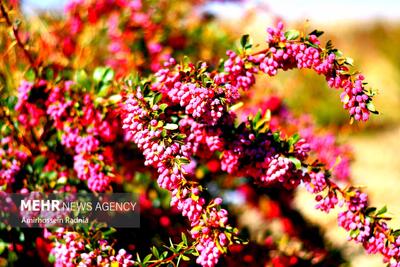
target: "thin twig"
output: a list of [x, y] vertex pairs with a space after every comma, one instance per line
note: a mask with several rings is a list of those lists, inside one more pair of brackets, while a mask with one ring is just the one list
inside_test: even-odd
[[36, 76], [38, 75], [38, 72], [35, 61], [32, 56], [26, 48], [19, 36], [18, 31], [18, 27], [12, 23], [11, 19], [10, 18], [3, 2], [3, 0], [0, 0], [0, 8], [2, 16], [4, 17], [6, 22], [8, 26], [12, 28], [13, 34], [18, 45], [22, 50], [25, 56], [28, 60]]
[[255, 55], [263, 54], [269, 51], [269, 48], [265, 48], [267, 49], [264, 49], [260, 51], [256, 52], [250, 55], [253, 56], [257, 56]]
[[155, 262], [148, 266], [149, 267], [153, 267], [158, 266], [162, 264], [170, 262], [177, 257], [181, 256], [182, 255], [189, 250], [194, 248], [194, 246], [192, 246], [177, 253], [175, 253], [169, 257], [165, 259], [161, 260], [159, 260]]

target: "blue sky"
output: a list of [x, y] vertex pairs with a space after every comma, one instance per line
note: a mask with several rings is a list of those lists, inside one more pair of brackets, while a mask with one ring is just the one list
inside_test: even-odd
[[64, 5], [69, 1], [66, 0], [22, 0], [23, 5], [25, 9], [26, 10], [30, 12], [31, 11], [35, 9], [44, 9], [59, 10], [63, 10]]
[[[246, 6], [249, 7], [254, 6], [255, 3], [263, 4], [270, 9], [273, 13], [282, 17], [287, 20], [299, 20], [310, 19], [314, 21], [318, 21], [325, 22], [341, 20], [368, 20], [377, 18], [391, 20], [400, 20], [400, 1], [392, 0], [352, 0], [333, 0], [329, 1], [323, 0], [248, 0]], [[62, 10], [63, 7], [67, 0], [23, 0], [26, 10], [30, 11], [36, 8], [45, 9], [55, 9]], [[237, 16], [244, 9], [235, 4], [218, 4], [209, 5], [207, 8], [216, 12], [224, 14], [230, 14], [230, 16]]]

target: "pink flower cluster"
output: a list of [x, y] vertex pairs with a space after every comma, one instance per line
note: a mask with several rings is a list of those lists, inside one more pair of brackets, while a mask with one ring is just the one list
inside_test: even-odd
[[[227, 224], [226, 210], [222, 210], [218, 211], [217, 207], [205, 207], [205, 199], [200, 196], [201, 190], [193, 183], [188, 182], [185, 177], [186, 174], [181, 162], [182, 160], [186, 161], [191, 158], [192, 154], [202, 142], [206, 142], [205, 138], [197, 139], [194, 135], [186, 134], [183, 143], [173, 139], [174, 133], [181, 126], [181, 130], [197, 128], [197, 131], [204, 133], [194, 119], [204, 120], [204, 118], [199, 118], [196, 114], [190, 113], [192, 118], [183, 120], [181, 124], [173, 124], [166, 122], [158, 123], [153, 121], [164, 112], [159, 109], [161, 105], [156, 104], [152, 106], [146, 101], [140, 88], [136, 88], [134, 94], [128, 96], [124, 104], [123, 123], [123, 127], [127, 132], [127, 138], [136, 143], [145, 157], [145, 164], [153, 166], [157, 169], [159, 176], [157, 181], [160, 186], [173, 192], [172, 193], [171, 206], [177, 208], [191, 222], [192, 230], [192, 237], [198, 240], [197, 250], [201, 253], [196, 261], [204, 266], [215, 266], [221, 253], [215, 242], [219, 242], [220, 227]], [[187, 112], [187, 107], [192, 104], [191, 100], [179, 102], [174, 98], [174, 94], [180, 90], [176, 90], [173, 94], [168, 94], [166, 87], [161, 87], [163, 92], [167, 92], [168, 105], [179, 105]], [[229, 243], [221, 236], [224, 247]], [[210, 121], [213, 117], [207, 117]], [[198, 96], [194, 95], [192, 100]]]
[[79, 234], [76, 232], [65, 232], [62, 228], [57, 231], [56, 235], [58, 240], [62, 240], [66, 243], [57, 242], [51, 252], [55, 256], [55, 260], [54, 267], [73, 267], [77, 265], [74, 259], [77, 258], [84, 249], [84, 245], [85, 245], [83, 241], [79, 240]]
[[190, 149], [189, 144], [183, 145], [176, 142], [168, 145], [162, 145], [158, 139], [161, 139], [162, 127], [157, 127], [158, 124], [151, 126], [152, 122], [151, 113], [140, 106], [145, 105], [142, 93], [138, 90], [135, 98], [131, 96], [126, 100], [124, 108], [126, 112], [123, 116], [123, 129], [126, 129], [127, 133], [127, 138], [135, 142], [142, 151], [145, 157], [145, 165], [150, 165], [156, 167], [159, 174], [158, 182], [160, 186], [169, 190], [176, 188], [177, 184], [182, 180], [182, 174], [177, 163], [174, 159], [189, 156], [188, 152]]
[[371, 222], [369, 218], [363, 218], [359, 215], [357, 213], [353, 213], [353, 212], [349, 210], [344, 212], [340, 212], [338, 218], [338, 224], [346, 230], [349, 231], [358, 231], [353, 234], [350, 234], [349, 240], [353, 239], [358, 242], [361, 243], [365, 242], [367, 240], [371, 233]]
[[15, 142], [11, 136], [7, 136], [0, 139], [0, 186], [6, 185], [11, 185], [15, 180], [16, 175], [17, 175], [26, 161], [28, 155], [21, 149], [22, 147], [15, 144]]
[[365, 215], [359, 212], [367, 207], [368, 201], [367, 195], [358, 190], [352, 190], [349, 194], [348, 198], [345, 203], [347, 207], [347, 210], [339, 213], [338, 218], [338, 224], [346, 230], [350, 231], [350, 235], [349, 239], [353, 239], [359, 243], [363, 243], [367, 241], [370, 236], [373, 229], [371, 224], [371, 220], [369, 217], [365, 217]]
[[280, 69], [285, 70], [296, 68], [300, 69], [304, 68], [313, 70], [317, 73], [325, 76], [329, 86], [333, 88], [341, 88], [345, 91], [340, 95], [345, 109], [349, 110], [350, 115], [357, 120], [367, 121], [369, 117], [370, 111], [368, 108], [371, 98], [366, 92], [365, 86], [363, 82], [364, 77], [361, 75], [355, 76], [347, 73], [348, 67], [342, 63], [340, 65], [337, 60], [334, 52], [327, 51], [319, 46], [320, 42], [315, 35], [309, 35], [305, 39], [301, 39], [297, 36], [286, 37], [283, 31], [283, 24], [279, 23], [276, 29], [270, 27], [268, 30], [269, 35], [267, 41], [269, 48], [264, 51], [251, 55], [244, 54], [239, 57], [232, 52], [228, 52], [229, 58], [225, 63], [226, 74], [215, 75], [217, 84], [228, 83], [234, 88], [232, 95], [237, 95], [237, 86], [247, 90], [254, 82], [254, 74], [260, 70], [270, 76], [275, 76]]
[[[288, 188], [296, 188], [306, 175], [298, 168], [302, 166], [295, 166], [290, 157], [288, 151], [281, 151], [280, 144], [275, 144], [272, 132], [256, 133], [256, 131], [250, 130], [249, 122], [246, 122], [247, 128], [243, 127], [235, 130], [234, 134], [227, 140], [221, 137], [221, 141], [225, 149], [221, 157], [221, 169], [235, 176], [247, 176], [252, 177], [266, 185], [279, 183]], [[293, 147], [294, 155], [300, 155], [300, 159], [304, 159], [308, 157], [309, 146], [304, 140], [300, 140], [298, 145]]]
[[[100, 240], [95, 244], [91, 244], [77, 232], [69, 231], [63, 228], [59, 228], [53, 236], [50, 234], [46, 234], [48, 238], [55, 237], [56, 239], [55, 245], [51, 251], [51, 254], [54, 255], [55, 260], [54, 267], [73, 267], [77, 266], [81, 267], [100, 266], [108, 266], [108, 267], [116, 265], [124, 267], [134, 266], [134, 262], [132, 259], [132, 255], [128, 254], [124, 249], [120, 249], [116, 255], [114, 255], [114, 250], [107, 240]], [[94, 248], [87, 252], [89, 247]]]
[[[177, 65], [175, 60], [171, 59], [165, 66], [165, 68], [161, 69], [156, 73], [157, 81], [153, 86], [154, 89], [159, 91], [168, 96], [173, 104], [177, 104], [185, 108], [185, 113], [190, 114], [195, 119], [200, 119], [205, 122], [211, 122], [214, 124], [221, 118], [226, 108], [222, 103], [221, 99], [215, 97], [217, 92], [197, 83], [185, 82], [182, 82], [189, 78], [184, 76], [188, 76], [183, 70], [184, 66]], [[196, 72], [195, 66], [190, 63], [187, 67], [190, 71], [192, 73]], [[200, 67], [205, 69], [205, 66]], [[167, 68], [171, 66], [173, 68]]]
[[[59, 131], [61, 138], [61, 143], [67, 150], [72, 148], [74, 161], [74, 168], [79, 179], [83, 180], [87, 180], [89, 189], [93, 191], [105, 191], [112, 180], [113, 167], [111, 165], [111, 160], [105, 156], [102, 146], [104, 143], [111, 142], [116, 139], [116, 135], [119, 130], [119, 124], [112, 112], [104, 114], [102, 110], [96, 108], [93, 103], [94, 96], [88, 93], [83, 95], [83, 100], [72, 81], [66, 81], [53, 87], [48, 86], [45, 82], [40, 82], [36, 85], [24, 81], [19, 88], [19, 99], [17, 105], [18, 109], [24, 117], [30, 116], [51, 122], [56, 130]], [[40, 95], [40, 99], [35, 99], [31, 104], [28, 99], [30, 94]], [[23, 125], [28, 128], [31, 127], [30, 123], [20, 120]]]
[[39, 124], [45, 113], [35, 102], [38, 100], [30, 98], [30, 92], [39, 93], [45, 90], [46, 86], [46, 81], [41, 80], [36, 84], [31, 83], [26, 81], [22, 81], [20, 86], [18, 88], [18, 101], [14, 109], [19, 113], [18, 117], [18, 121], [22, 124], [29, 129], [33, 128]]
[[356, 120], [360, 120], [367, 121], [369, 117], [370, 112], [367, 106], [370, 98], [364, 91], [364, 87], [363, 83], [364, 77], [363, 75], [358, 75], [354, 82], [347, 80], [337, 81], [337, 76], [333, 82], [332, 80], [333, 86], [338, 87], [344, 88], [345, 91], [341, 94], [341, 98], [345, 109], [348, 109], [350, 113]]
[[315, 193], [319, 193], [325, 189], [327, 185], [326, 183], [326, 179], [324, 173], [322, 172], [314, 173], [316, 172], [310, 172], [309, 174], [309, 178], [310, 178], [305, 185], [308, 191], [315, 194]]
[[291, 163], [289, 159], [278, 155], [276, 155], [270, 160], [268, 164], [268, 168], [265, 174], [259, 178], [264, 182], [268, 183], [276, 181], [282, 183], [285, 181], [285, 177], [288, 173], [290, 168], [291, 168]]
[[329, 214], [330, 210], [335, 208], [339, 202], [336, 192], [332, 191], [329, 190], [324, 197], [320, 194], [316, 195], [315, 199], [317, 202], [315, 208], [325, 212]]
[[[251, 176], [265, 184], [279, 183], [288, 188], [295, 188], [303, 181], [309, 191], [316, 194], [317, 208], [327, 212], [336, 206], [339, 202], [336, 192], [329, 189], [324, 198], [322, 194], [329, 186], [324, 171], [305, 171], [303, 162], [307, 160], [310, 153], [322, 153], [323, 148], [334, 146], [334, 140], [330, 140], [325, 144], [318, 144], [319, 136], [308, 133], [303, 133], [311, 143], [305, 139], [297, 140], [288, 151], [282, 150], [282, 143], [276, 143], [275, 138], [271, 132], [261, 133], [252, 132], [249, 122], [244, 122], [247, 127], [235, 129], [234, 122], [235, 114], [227, 111], [226, 106], [220, 106], [220, 112], [217, 117], [210, 116], [210, 111], [215, 110], [212, 103], [222, 103], [220, 96], [225, 97], [229, 104], [234, 104], [239, 98], [239, 89], [248, 89], [255, 82], [254, 76], [257, 72], [257, 67], [271, 75], [275, 75], [277, 69], [304, 68], [310, 68], [321, 74], [328, 76], [333, 72], [335, 56], [331, 55], [326, 58], [322, 58], [320, 49], [304, 44], [287, 43], [284, 49], [273, 47], [276, 41], [282, 42], [286, 40], [281, 28], [276, 35], [270, 38], [270, 48], [267, 53], [254, 56], [238, 56], [232, 52], [228, 52], [229, 58], [225, 64], [225, 69], [223, 73], [217, 73], [213, 76], [205, 72], [203, 68], [197, 69], [190, 63], [182, 66], [171, 60], [156, 74], [157, 80], [152, 86], [153, 91], [162, 93], [168, 107], [183, 109], [182, 112], [193, 119], [182, 118], [180, 131], [190, 128], [196, 132], [198, 136], [189, 135], [192, 142], [191, 148], [196, 147], [192, 154], [200, 150], [216, 151], [221, 148], [221, 169], [235, 176]], [[172, 204], [177, 206], [192, 222], [200, 216], [202, 202], [199, 206], [193, 198], [192, 194], [174, 189]], [[136, 115], [131, 114], [124, 127], [137, 130], [135, 143], [148, 143], [152, 138], [142, 136], [149, 128], [135, 121], [135, 116], [143, 120], [147, 116], [148, 122], [157, 118], [149, 117], [150, 112], [143, 110], [143, 106], [136, 111]], [[215, 258], [214, 252], [211, 248], [216, 240], [201, 236], [201, 241], [199, 248], [208, 256], [198, 258], [198, 262], [205, 264], [211, 264]], [[168, 165], [162, 172], [160, 184], [165, 186], [164, 178], [170, 176], [174, 169], [173, 165]], [[333, 166], [338, 150], [332, 154], [328, 154], [325, 161]], [[172, 188], [185, 179], [182, 174], [176, 183], [170, 183], [171, 179], [167, 179], [168, 185]], [[315, 45], [320, 44], [315, 36], [309, 36], [310, 42]], [[198, 72], [202, 74], [202, 82], [197, 79]], [[209, 85], [204, 87], [203, 82], [209, 80]], [[132, 112], [133, 108], [128, 108], [128, 112]], [[150, 141], [148, 147], [154, 147]], [[152, 126], [158, 125], [157, 120]], [[223, 121], [223, 127], [218, 123]], [[175, 175], [179, 173], [175, 168]], [[194, 198], [199, 198], [195, 193]], [[190, 158], [190, 154], [184, 156]], [[143, 96], [139, 93], [143, 101]]]
[[192, 225], [196, 225], [200, 219], [203, 211], [203, 205], [205, 204], [205, 200], [199, 197], [200, 191], [196, 188], [191, 192], [185, 187], [179, 195], [179, 189], [174, 189], [172, 193], [171, 206], [175, 206], [179, 210], [182, 212], [182, 215], [187, 217], [192, 223]]
[[227, 54], [229, 58], [224, 62], [224, 73], [218, 73], [214, 78], [215, 83], [226, 88], [225, 92], [227, 98], [230, 103], [240, 98], [240, 90], [248, 91], [255, 83], [255, 76], [258, 72], [258, 69], [252, 64], [251, 64], [254, 60], [252, 56], [248, 56], [247, 58], [243, 58], [234, 52], [229, 50]]
[[[224, 209], [219, 209], [215, 206], [211, 206], [208, 216], [206, 221], [202, 221], [191, 230], [192, 237], [199, 239], [200, 241], [196, 248], [200, 252], [200, 256], [195, 261], [203, 266], [213, 266], [218, 263], [218, 259], [222, 253], [217, 246], [216, 242], [219, 242], [220, 245], [224, 247], [230, 244], [225, 234], [226, 233], [219, 232], [214, 229], [223, 228], [227, 226], [228, 218], [228, 212]], [[217, 198], [212, 202], [216, 205], [220, 205], [222, 202], [222, 198]]]
[[107, 165], [104, 165], [104, 156], [100, 154], [94, 156], [90, 155], [90, 156], [82, 154], [78, 154], [74, 156], [74, 170], [76, 171], [78, 178], [82, 180], [86, 180], [89, 189], [95, 192], [104, 192], [108, 188], [110, 183], [112, 179], [110, 175], [112, 173], [107, 169]]
[[295, 144], [298, 158], [303, 160], [309, 155], [316, 159], [325, 165], [327, 169], [332, 169], [332, 179], [343, 181], [347, 181], [350, 177], [350, 165], [352, 153], [350, 145], [340, 144], [336, 138], [333, 132], [325, 130], [321, 131], [314, 123], [310, 116], [304, 115], [297, 117], [293, 114], [288, 109], [283, 103], [282, 97], [276, 96], [272, 96], [262, 100], [259, 104], [247, 107], [240, 111], [240, 117], [242, 121], [246, 121], [251, 114], [255, 114], [260, 110], [264, 115], [269, 109], [272, 114], [269, 124], [269, 128], [273, 131], [280, 131], [284, 134], [289, 135], [294, 131], [298, 133], [302, 140], [300, 140]]
[[[353, 240], [358, 243], [362, 244], [367, 252], [371, 254], [381, 253], [384, 257], [384, 262], [388, 263], [388, 266], [400, 266], [400, 240], [399, 236], [394, 234], [393, 230], [389, 229], [385, 221], [385, 216], [386, 208], [375, 213], [376, 208], [368, 208], [368, 198], [367, 194], [363, 193], [359, 189], [351, 188], [346, 191], [340, 191], [338, 187], [326, 184], [325, 188], [329, 188], [327, 195], [324, 197], [317, 195], [316, 199], [318, 203], [316, 207], [326, 212], [328, 212], [339, 204], [339, 206], [345, 206], [345, 209], [338, 214], [338, 225], [349, 232], [348, 240]], [[340, 194], [344, 197], [339, 202], [337, 194]]]

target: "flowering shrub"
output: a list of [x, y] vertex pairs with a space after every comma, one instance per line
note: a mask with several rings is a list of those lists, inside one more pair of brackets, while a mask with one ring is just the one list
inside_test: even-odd
[[[197, 62], [182, 56], [182, 51], [196, 59], [198, 45], [217, 51], [224, 49], [229, 40], [214, 49], [210, 43], [219, 44], [221, 36], [212, 36], [213, 40], [190, 40], [190, 26], [203, 31], [212, 21], [178, 27], [169, 20], [176, 19], [185, 22], [190, 17], [177, 7], [174, 1], [72, 1], [67, 5], [65, 21], [55, 21], [49, 38], [40, 38], [37, 32], [31, 33], [45, 50], [28, 49], [26, 33], [13, 23], [9, 7], [0, 1], [2, 14], [7, 27], [11, 27], [14, 41], [7, 39], [8, 45], [16, 45], [15, 55], [22, 53], [26, 56], [25, 78], [12, 82], [18, 85], [17, 94], [9, 87], [1, 105], [0, 185], [2, 192], [138, 192], [144, 231], [89, 225], [85, 227], [48, 229], [37, 231], [10, 228], [3, 222], [0, 254], [6, 262], [23, 264], [25, 254], [44, 265], [51, 263], [55, 266], [150, 266], [187, 264], [241, 266], [245, 264], [280, 266], [337, 266], [344, 260], [293, 208], [291, 204], [296, 187], [303, 186], [315, 197], [315, 208], [328, 213], [339, 207], [338, 225], [349, 232], [349, 239], [362, 245], [368, 253], [381, 254], [388, 266], [400, 266], [400, 232], [387, 226], [386, 207], [379, 210], [369, 205], [367, 194], [351, 184], [349, 173], [351, 154], [349, 147], [339, 144], [332, 133], [322, 132], [308, 116], [295, 117], [278, 96], [267, 96], [258, 104], [248, 105], [243, 94], [252, 89], [258, 79], [276, 75], [280, 71], [307, 69], [325, 77], [329, 87], [341, 90], [340, 98], [352, 121], [367, 121], [372, 113], [377, 113], [372, 101], [375, 92], [368, 88], [363, 75], [353, 70], [351, 61], [330, 43], [321, 46], [320, 31], [308, 33], [285, 29], [280, 21], [275, 28], [268, 28], [266, 43], [255, 49], [248, 34], [243, 36], [237, 50], [228, 50], [219, 63], [216, 54]], [[282, 228], [279, 232], [268, 228], [255, 238], [240, 222], [241, 212], [238, 206], [252, 207], [260, 211], [266, 222], [278, 221]], [[84, 40], [92, 29], [105, 30], [100, 40]], [[11, 69], [19, 69], [10, 58], [4, 64]]]

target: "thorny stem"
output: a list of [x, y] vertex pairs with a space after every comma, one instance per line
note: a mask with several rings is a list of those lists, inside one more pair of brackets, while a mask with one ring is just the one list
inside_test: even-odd
[[260, 51], [256, 52], [252, 54], [251, 55], [251, 56], [255, 56], [258, 55], [263, 54], [269, 51], [269, 48], [265, 48], [267, 49], [264, 49]]
[[25, 56], [28, 60], [36, 76], [38, 75], [38, 72], [35, 61], [32, 56], [26, 48], [19, 36], [18, 31], [18, 27], [12, 23], [11, 19], [10, 18], [3, 2], [3, 0], [0, 0], [0, 8], [2, 16], [4, 17], [6, 22], [8, 26], [12, 28], [13, 34], [18, 45], [22, 50]]
[[158, 266], [164, 263], [167, 263], [171, 261], [177, 257], [181, 256], [182, 255], [186, 252], [192, 249], [194, 249], [194, 245], [193, 245], [190, 247], [186, 248], [186, 249], [179, 252], [180, 253], [175, 253], [169, 257], [165, 259], [159, 260], [155, 262], [148, 266], [149, 267], [153, 267]]

